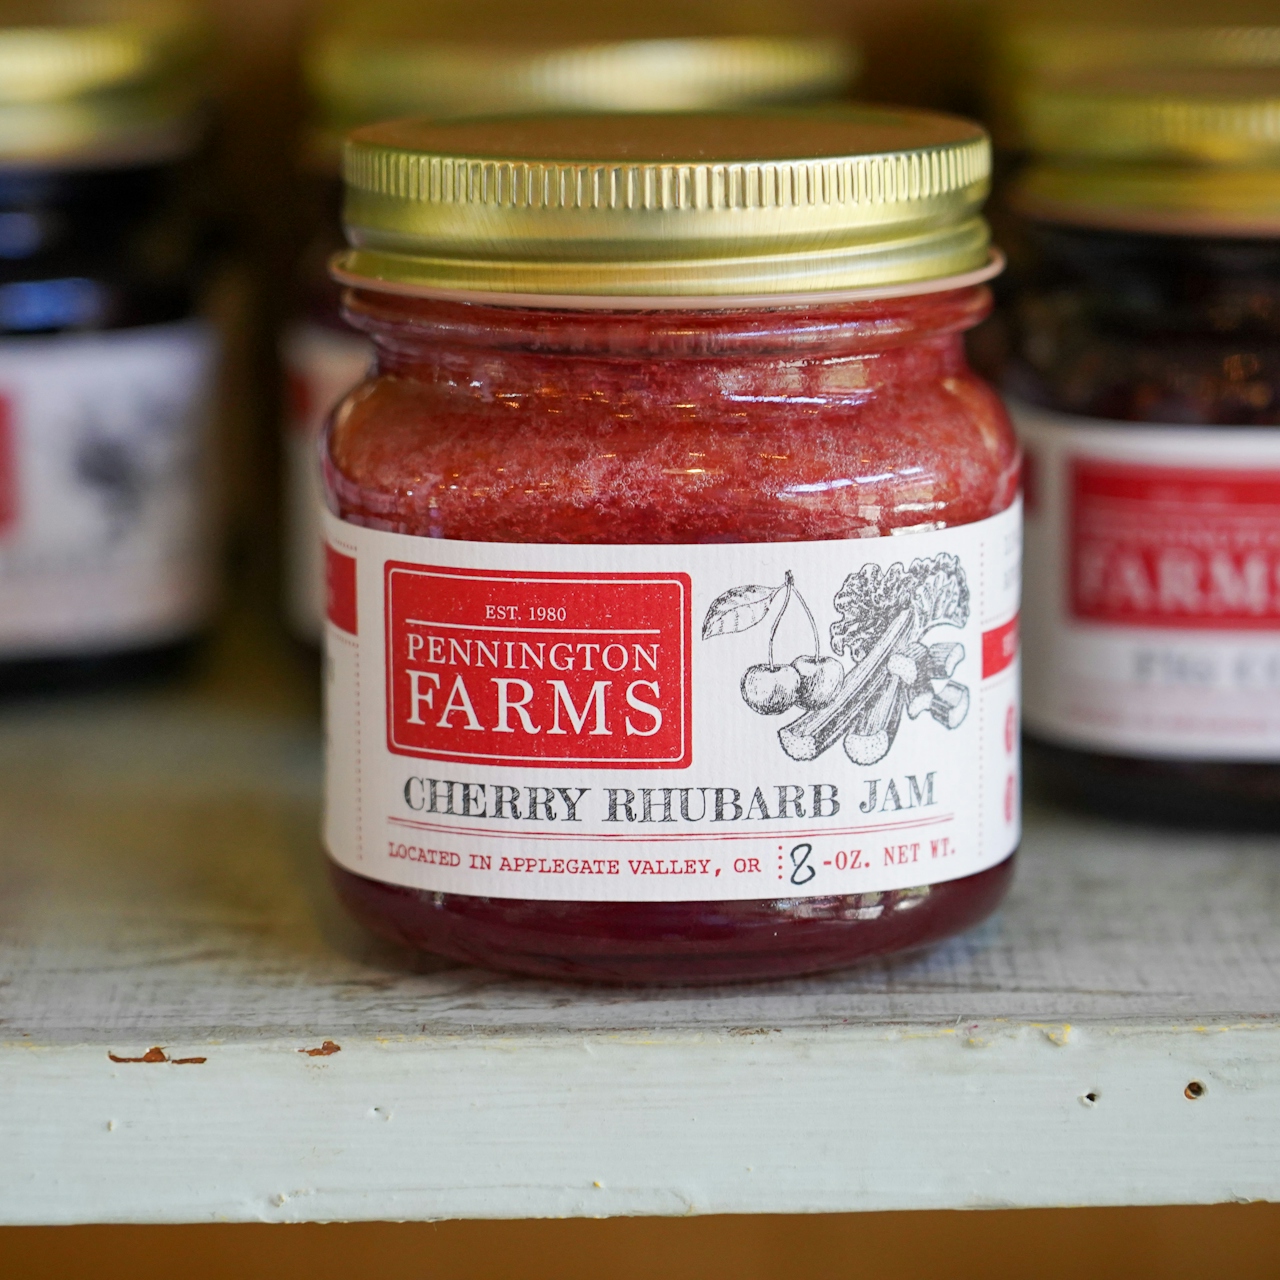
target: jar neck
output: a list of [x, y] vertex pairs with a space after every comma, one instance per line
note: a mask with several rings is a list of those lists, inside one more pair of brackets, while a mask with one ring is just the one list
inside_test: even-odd
[[499, 355], [618, 361], [768, 361], [886, 355], [923, 345], [959, 350], [963, 332], [977, 324], [990, 310], [990, 292], [981, 285], [912, 297], [848, 302], [819, 302], [803, 307], [634, 311], [560, 310], [511, 307], [399, 296], [370, 289], [349, 289], [343, 299], [346, 320], [372, 337], [382, 371], [409, 375], [445, 361]]

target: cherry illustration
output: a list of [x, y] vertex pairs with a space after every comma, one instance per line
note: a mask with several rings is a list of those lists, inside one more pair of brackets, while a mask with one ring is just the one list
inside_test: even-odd
[[796, 705], [801, 693], [802, 677], [793, 665], [774, 666], [770, 653], [771, 662], [750, 666], [744, 674], [740, 687], [743, 699], [751, 709], [761, 714], [770, 715], [779, 714]]
[[[824, 707], [834, 699], [843, 682], [844, 670], [838, 659], [821, 657], [821, 641], [816, 622], [801, 593], [796, 589], [792, 572], [787, 570], [782, 588], [785, 592], [782, 604], [776, 615], [770, 632], [767, 662], [749, 667], [740, 685], [744, 702], [760, 714], [775, 715], [798, 705], [808, 710]], [[793, 598], [799, 603], [809, 621], [814, 641], [814, 654], [799, 656], [789, 664], [781, 665], [775, 661], [774, 646], [777, 631]]]
[[838, 694], [846, 672], [838, 659], [828, 657], [803, 655], [796, 658], [791, 665], [800, 675], [800, 685], [797, 701], [807, 709], [812, 710], [828, 706]]
[[826, 707], [836, 697], [844, 678], [845, 670], [837, 658], [821, 656], [821, 640], [816, 621], [801, 593], [795, 587], [792, 573], [788, 571], [785, 578], [787, 594], [779, 619], [793, 597], [800, 604], [809, 622], [813, 637], [814, 650], [812, 655], [799, 655], [791, 664], [800, 676], [800, 685], [796, 701], [808, 711]]

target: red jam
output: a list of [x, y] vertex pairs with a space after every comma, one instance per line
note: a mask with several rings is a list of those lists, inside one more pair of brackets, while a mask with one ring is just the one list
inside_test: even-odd
[[[374, 338], [377, 368], [341, 405], [330, 428], [325, 476], [331, 510], [350, 524], [427, 538], [538, 544], [694, 544], [850, 539], [978, 522], [1009, 508], [1018, 490], [1019, 451], [999, 398], [967, 366], [961, 336], [987, 313], [989, 292], [976, 286], [920, 296], [770, 310], [554, 311], [443, 302], [359, 289], [348, 294], [346, 318]], [[630, 982], [705, 982], [795, 975], [923, 945], [971, 926], [992, 911], [1010, 883], [1011, 857], [985, 871], [940, 883], [874, 893], [748, 901], [603, 902], [524, 900], [435, 892], [394, 885], [331, 866], [338, 893], [360, 920], [390, 938], [473, 964], [553, 977]]]

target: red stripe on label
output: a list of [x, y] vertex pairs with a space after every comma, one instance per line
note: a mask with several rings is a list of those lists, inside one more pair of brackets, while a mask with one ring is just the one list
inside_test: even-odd
[[984, 679], [991, 677], [1007, 669], [1012, 663], [1017, 654], [1019, 638], [1018, 633], [1019, 619], [1016, 614], [1011, 620], [1001, 626], [983, 633], [983, 650], [982, 673]]
[[338, 552], [331, 546], [326, 544], [326, 569], [327, 617], [337, 627], [353, 635], [358, 634], [357, 616], [356, 575], [356, 558]]
[[0, 533], [6, 532], [17, 522], [18, 508], [18, 483], [16, 451], [12, 421], [11, 402], [5, 397], [0, 397]]
[[1116, 625], [1205, 629], [1275, 629], [1280, 622], [1280, 472], [1161, 467], [1075, 459], [1071, 471], [1071, 552], [1070, 611], [1075, 618]]

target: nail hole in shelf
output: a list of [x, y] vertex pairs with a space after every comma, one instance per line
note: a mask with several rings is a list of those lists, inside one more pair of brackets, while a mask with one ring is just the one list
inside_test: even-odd
[[1196, 1079], [1189, 1082], [1184, 1090], [1184, 1096], [1189, 1100], [1195, 1101], [1204, 1096], [1207, 1090], [1205, 1085]]
[[1100, 1092], [1096, 1090], [1092, 1090], [1082, 1095], [1079, 1100], [1083, 1106], [1090, 1107], [1096, 1105], [1100, 1099]]

